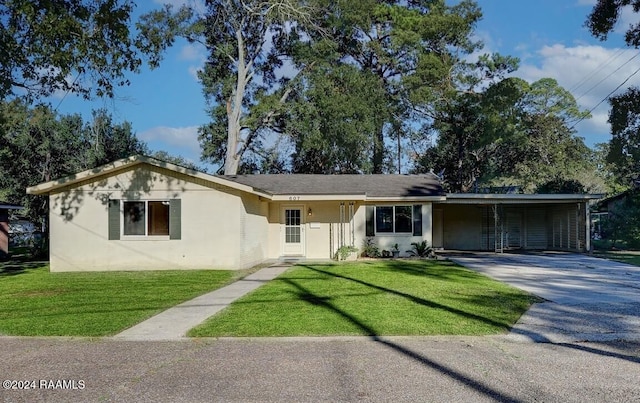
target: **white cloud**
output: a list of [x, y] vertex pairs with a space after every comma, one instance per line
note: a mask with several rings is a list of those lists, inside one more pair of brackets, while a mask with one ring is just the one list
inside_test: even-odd
[[189, 160], [198, 162], [200, 154], [200, 146], [198, 140], [198, 126], [178, 127], [178, 128], [162, 126], [158, 126], [137, 134], [140, 139], [148, 143], [153, 150], [163, 150], [173, 155], [180, 155]]
[[188, 44], [182, 47], [179, 55], [180, 59], [190, 61], [195, 61], [193, 60], [200, 61], [205, 59], [204, 50], [204, 46], [198, 45], [194, 44]]
[[583, 109], [590, 110], [604, 100], [592, 113], [592, 118], [581, 123], [577, 127], [579, 135], [586, 138], [588, 144], [605, 141], [609, 139], [610, 128], [607, 122], [609, 105], [605, 99], [618, 86], [628, 79], [614, 95], [622, 92], [631, 85], [640, 85], [640, 73], [632, 77], [638, 67], [640, 60], [636, 58], [628, 62], [637, 52], [636, 50], [615, 48], [609, 49], [599, 46], [581, 46], [567, 47], [559, 44], [545, 47], [538, 50], [536, 63], [523, 64], [515, 75], [531, 82], [547, 76], [556, 79], [561, 86], [572, 92], [578, 103]]
[[199, 81], [198, 74], [199, 71], [203, 70], [206, 59], [205, 47], [201, 45], [191, 44], [187, 44], [182, 47], [179, 55], [179, 59], [197, 63], [196, 64], [192, 64], [188, 67], [188, 71], [191, 76], [197, 81]]
[[628, 29], [631, 25], [636, 25], [640, 20], [640, 16], [638, 13], [634, 12], [632, 6], [627, 6], [622, 8], [619, 18], [618, 22], [615, 28], [615, 32], [618, 33], [625, 34]]

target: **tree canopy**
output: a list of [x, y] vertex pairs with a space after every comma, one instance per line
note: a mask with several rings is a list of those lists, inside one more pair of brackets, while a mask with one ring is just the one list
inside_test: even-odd
[[135, 137], [128, 122], [114, 123], [106, 111], [95, 111], [91, 122], [84, 122], [79, 115], [66, 115], [60, 116], [47, 105], [38, 105], [31, 107], [20, 100], [0, 103], [0, 186], [6, 199], [26, 207], [26, 215], [32, 221], [46, 227], [48, 212], [48, 197], [27, 195], [25, 189], [36, 184], [72, 174], [109, 162], [135, 154], [148, 154], [148, 149], [146, 145]]
[[[640, 89], [631, 86], [625, 93], [610, 98], [609, 102], [611, 107], [608, 121], [611, 125], [612, 138], [608, 148], [607, 162], [611, 164], [618, 185], [629, 188], [634, 182], [638, 185], [640, 178], [640, 149], [638, 145], [640, 140]], [[629, 6], [636, 14], [640, 9], [640, 0], [598, 0], [587, 19], [586, 24], [593, 36], [603, 41], [614, 31], [624, 8]], [[625, 32], [625, 41], [627, 45], [636, 48], [640, 47], [640, 21], [630, 25]]]
[[10, 96], [26, 96], [32, 99], [50, 95], [56, 92], [73, 92], [88, 98], [94, 96], [113, 96], [115, 87], [128, 84], [126, 72], [138, 72], [142, 63], [142, 56], [146, 54], [153, 60], [157, 61], [158, 46], [153, 46], [153, 41], [136, 34], [131, 19], [135, 4], [128, 0], [58, 0], [42, 1], [22, 0], [6, 0], [0, 3], [0, 100]]
[[456, 103], [449, 102], [440, 107], [432, 128], [437, 133], [438, 139], [436, 146], [426, 150], [417, 166], [417, 170], [431, 170], [441, 174], [445, 185], [450, 191], [465, 192], [476, 191], [479, 186], [520, 186], [524, 191], [533, 192], [538, 187], [550, 181], [583, 181], [583, 185], [599, 190], [604, 186], [602, 181], [586, 180], [595, 169], [591, 150], [570, 129], [571, 123], [586, 116], [586, 112], [579, 109], [572, 95], [561, 87], [552, 79], [542, 79], [530, 84], [519, 78], [508, 78], [492, 84], [482, 92], [460, 94]]

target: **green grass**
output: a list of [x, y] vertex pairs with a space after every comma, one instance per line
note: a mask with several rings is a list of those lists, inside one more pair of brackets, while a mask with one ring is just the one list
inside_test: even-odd
[[159, 271], [135, 272], [49, 273], [47, 264], [32, 262], [5, 262], [0, 265], [0, 334], [31, 336], [102, 336], [115, 334], [172, 306], [229, 283], [243, 272], [221, 271]]
[[594, 256], [620, 262], [637, 266], [640, 266], [640, 252], [636, 251], [594, 251]]
[[236, 301], [230, 307], [189, 332], [191, 337], [226, 336], [310, 336], [333, 335], [486, 335], [506, 332], [536, 298], [530, 295], [449, 262], [425, 260], [359, 262], [340, 264], [313, 264], [297, 266], [250, 294]]

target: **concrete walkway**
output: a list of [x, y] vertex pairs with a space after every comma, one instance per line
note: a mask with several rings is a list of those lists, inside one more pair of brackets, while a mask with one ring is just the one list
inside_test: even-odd
[[186, 338], [186, 333], [191, 329], [217, 313], [239, 298], [258, 288], [287, 270], [292, 264], [285, 262], [280, 262], [262, 269], [248, 276], [229, 285], [175, 306], [114, 336], [114, 339], [133, 341], [168, 341]]

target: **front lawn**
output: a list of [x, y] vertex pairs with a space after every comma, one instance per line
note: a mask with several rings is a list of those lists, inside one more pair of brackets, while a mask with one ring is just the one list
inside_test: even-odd
[[381, 260], [340, 264], [304, 264], [293, 268], [269, 283], [239, 300], [189, 333], [192, 337], [227, 336], [311, 336], [334, 335], [486, 335], [506, 332], [537, 298], [448, 261], [416, 260]]
[[593, 256], [602, 258], [616, 261], [636, 266], [640, 266], [640, 251], [595, 251]]
[[49, 273], [47, 265], [24, 262], [17, 263], [5, 262], [0, 265], [0, 334], [31, 336], [98, 336], [113, 335], [170, 307], [227, 284], [243, 273], [228, 271], [180, 271]]

